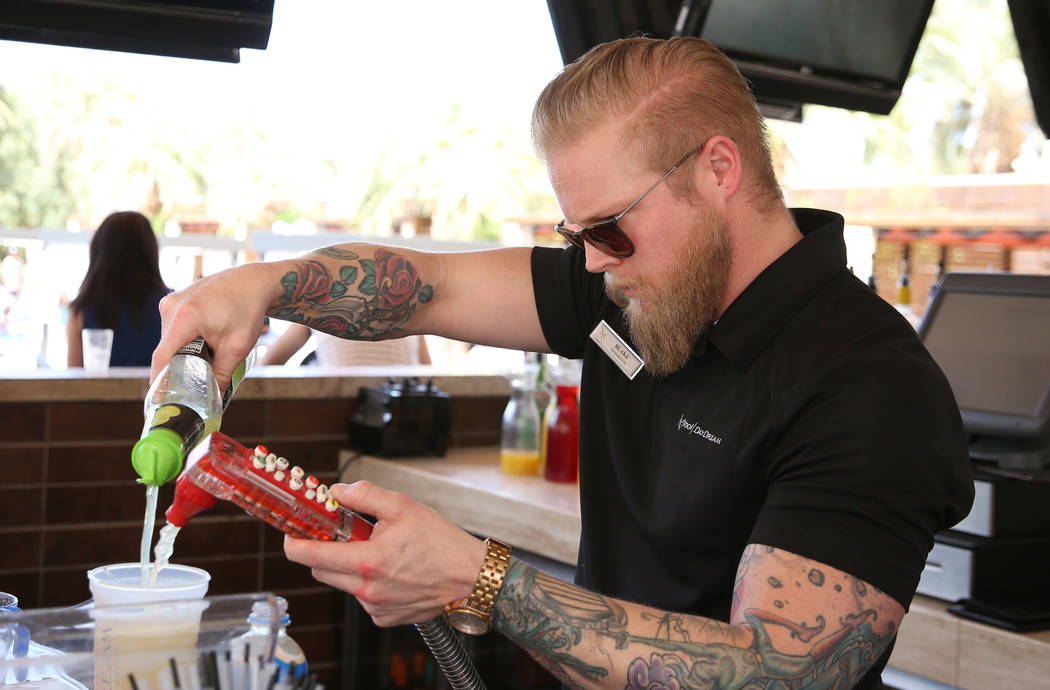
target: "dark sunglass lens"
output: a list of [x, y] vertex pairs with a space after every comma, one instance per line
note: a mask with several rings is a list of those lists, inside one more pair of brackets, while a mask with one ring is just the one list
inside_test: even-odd
[[633, 246], [628, 237], [618, 227], [613, 221], [588, 228], [587, 236], [599, 249], [613, 256], [620, 257], [629, 256], [633, 251]]

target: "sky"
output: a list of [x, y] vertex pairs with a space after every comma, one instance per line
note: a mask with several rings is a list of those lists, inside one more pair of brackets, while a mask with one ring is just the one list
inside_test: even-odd
[[29, 91], [57, 75], [84, 84], [112, 82], [135, 91], [138, 98], [166, 117], [176, 116], [205, 128], [212, 118], [243, 118], [259, 128], [296, 138], [296, 145], [310, 151], [349, 150], [360, 156], [370, 156], [386, 147], [392, 138], [411, 134], [423, 111], [445, 113], [454, 101], [490, 117], [518, 123], [526, 132], [532, 103], [541, 88], [562, 66], [545, 0], [497, 2], [490, 0], [400, 0], [395, 3], [355, 0], [276, 0], [269, 45], [265, 51], [243, 49], [239, 65], [5, 41], [0, 41], [0, 86]]

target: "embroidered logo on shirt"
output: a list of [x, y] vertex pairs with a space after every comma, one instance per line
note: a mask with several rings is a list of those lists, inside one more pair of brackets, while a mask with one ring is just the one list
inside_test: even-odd
[[722, 438], [711, 433], [706, 429], [700, 428], [699, 424], [687, 420], [683, 414], [678, 423], [678, 430], [684, 430], [688, 433], [698, 436], [717, 445], [722, 444]]

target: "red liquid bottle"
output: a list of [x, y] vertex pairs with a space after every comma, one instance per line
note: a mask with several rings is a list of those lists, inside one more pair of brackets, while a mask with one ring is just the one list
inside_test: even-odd
[[549, 413], [546, 421], [547, 429], [547, 453], [544, 475], [547, 480], [561, 482], [576, 482], [578, 477], [579, 412], [577, 395], [578, 385], [564, 385], [558, 384], [556, 390], [556, 404]]

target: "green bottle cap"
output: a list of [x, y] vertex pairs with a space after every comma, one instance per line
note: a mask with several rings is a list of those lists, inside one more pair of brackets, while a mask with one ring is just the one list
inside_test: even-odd
[[183, 458], [186, 452], [185, 444], [178, 434], [166, 428], [155, 428], [137, 442], [133, 448], [131, 456], [132, 464], [140, 477], [138, 481], [149, 486], [159, 486], [175, 478], [182, 469]]

